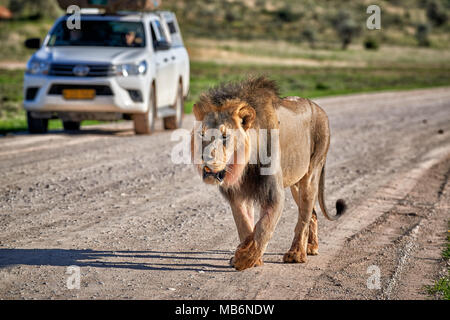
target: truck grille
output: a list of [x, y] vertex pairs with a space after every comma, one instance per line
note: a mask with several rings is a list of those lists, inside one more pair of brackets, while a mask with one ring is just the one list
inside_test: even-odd
[[[82, 65], [89, 67], [89, 72], [83, 77], [109, 77], [114, 75], [114, 69], [113, 65], [107, 64], [97, 64], [93, 65]], [[49, 71], [49, 75], [54, 76], [76, 77], [73, 70], [77, 66], [83, 64], [52, 64]]]

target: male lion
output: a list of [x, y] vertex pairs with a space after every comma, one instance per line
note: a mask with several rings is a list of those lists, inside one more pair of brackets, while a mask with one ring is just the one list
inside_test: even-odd
[[[347, 209], [343, 200], [336, 201], [337, 216], [332, 217], [328, 214], [324, 201], [325, 162], [330, 142], [330, 133], [327, 115], [321, 108], [310, 100], [296, 97], [280, 98], [276, 83], [264, 77], [257, 77], [238, 83], [223, 84], [201, 95], [193, 110], [197, 121], [201, 123], [198, 130], [194, 128], [191, 141], [192, 157], [200, 155], [200, 160], [195, 163], [205, 183], [217, 184], [222, 194], [230, 204], [241, 242], [230, 262], [238, 270], [242, 270], [263, 264], [262, 257], [282, 212], [284, 201], [284, 189], [289, 186], [299, 211], [295, 234], [290, 250], [283, 257], [284, 262], [306, 263], [307, 254], [314, 255], [318, 254], [317, 216], [314, 207], [318, 198], [322, 212], [328, 220], [335, 220]], [[274, 170], [264, 173], [259, 150], [263, 147], [271, 152]], [[254, 204], [259, 204], [261, 209], [259, 221], [254, 225]], [[209, 129], [219, 133], [213, 141]], [[229, 132], [234, 132], [233, 143], [231, 143]], [[267, 138], [257, 133], [267, 133]], [[271, 139], [278, 135], [278, 140]]]

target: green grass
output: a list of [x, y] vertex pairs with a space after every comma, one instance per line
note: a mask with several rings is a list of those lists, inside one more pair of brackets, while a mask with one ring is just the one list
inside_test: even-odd
[[[26, 114], [22, 106], [23, 94], [22, 89], [24, 70], [8, 70], [0, 69], [0, 134], [5, 134], [9, 132], [27, 131], [27, 125]], [[63, 127], [62, 123], [59, 119], [49, 120], [49, 129], [52, 130], [62, 129]], [[83, 122], [83, 125], [91, 125], [103, 123], [99, 121], [88, 120]]]
[[442, 278], [436, 281], [434, 285], [432, 286], [427, 287], [427, 291], [430, 295], [437, 296], [444, 300], [450, 300], [450, 273], [449, 275]]
[[55, 21], [48, 19], [37, 20], [36, 21], [24, 20], [0, 21], [0, 40], [2, 44], [2, 48], [0, 51], [0, 61], [23, 61], [29, 58], [29, 57], [33, 52], [33, 50], [27, 49], [24, 45], [24, 41], [29, 38], [39, 38], [43, 40]]
[[[443, 86], [450, 86], [450, 66], [432, 67], [423, 66], [393, 67], [343, 68], [319, 67], [296, 67], [249, 65], [222, 65], [214, 63], [198, 62], [191, 62], [191, 78], [190, 93], [186, 103], [185, 113], [191, 113], [193, 104], [202, 92], [224, 81], [238, 81], [250, 75], [257, 75], [264, 74], [277, 81], [280, 87], [282, 96], [289, 96], [293, 95], [311, 98], [318, 97], [363, 92], [369, 92], [389, 90], [397, 90]], [[19, 70], [0, 70], [0, 134], [15, 131], [26, 131], [26, 117], [22, 107], [22, 94], [23, 71]], [[57, 129], [62, 127], [60, 120], [50, 121], [50, 128]], [[82, 124], [92, 124], [93, 122], [85, 122]]]
[[[368, 30], [365, 26], [367, 17], [366, 10], [370, 2], [366, 1], [312, 0], [262, 0], [252, 1], [192, 0], [188, 1], [170, 0], [163, 0], [161, 8], [175, 11], [179, 22], [184, 34], [193, 37], [204, 37], [216, 39], [237, 39], [241, 40], [262, 39], [278, 40], [282, 39], [297, 43], [301, 42], [308, 44], [303, 32], [310, 29], [316, 40], [316, 47], [340, 47], [336, 29], [336, 20], [339, 21], [338, 14], [344, 11], [358, 27], [358, 35], [353, 39], [353, 43], [362, 43], [367, 36], [375, 36], [381, 44], [395, 44], [405, 46], [416, 46], [415, 29], [419, 23], [429, 22], [426, 16], [426, 1], [420, 0], [380, 0], [375, 3], [382, 8], [381, 18], [382, 22], [381, 31]], [[448, 30], [449, 20], [444, 25], [432, 28], [430, 37], [432, 47], [443, 46], [448, 47]], [[437, 0], [440, 4], [440, 12], [448, 15], [450, 11], [447, 0]]]
[[[6, 134], [16, 132], [20, 132], [27, 131], [27, 122], [25, 112], [22, 112], [15, 117], [16, 118], [0, 120], [0, 134]], [[57, 119], [49, 120], [48, 129], [51, 130], [58, 130], [63, 128], [62, 120]], [[99, 124], [105, 122], [90, 120], [82, 121], [82, 125], [94, 125]]]
[[249, 75], [265, 74], [278, 82], [283, 96], [299, 96], [311, 98], [352, 93], [424, 88], [450, 85], [450, 66], [446, 66], [432, 68], [424, 66], [392, 67], [344, 68], [291, 67], [228, 65], [222, 65], [211, 63], [196, 62], [191, 64], [191, 90], [186, 105], [186, 112], [190, 113], [193, 104], [203, 90], [225, 81], [236, 81], [244, 78]]
[[218, 49], [229, 52], [233, 52], [256, 57], [268, 57], [276, 59], [275, 61], [279, 61], [283, 59], [307, 59], [313, 62], [331, 63], [336, 62], [346, 63], [355, 67], [359, 65], [377, 67], [381, 66], [388, 67], [393, 66], [395, 67], [417, 65], [424, 65], [436, 67], [447, 64], [450, 59], [450, 50], [444, 49], [409, 47], [386, 45], [381, 46], [378, 50], [365, 50], [362, 44], [355, 44], [350, 46], [346, 51], [339, 48], [330, 48], [324, 49], [318, 48], [312, 49], [307, 45], [293, 41], [282, 41], [256, 40], [248, 41], [226, 40], [217, 40], [202, 38], [189, 38], [185, 41], [188, 48], [195, 53], [195, 50], [202, 49]]
[[[439, 279], [431, 286], [426, 286], [425, 288], [428, 293], [429, 294], [444, 300], [450, 300], [450, 270], [447, 270], [447, 275]], [[450, 257], [450, 221], [448, 222], [447, 243], [442, 253], [442, 256], [447, 263], [448, 264]]]

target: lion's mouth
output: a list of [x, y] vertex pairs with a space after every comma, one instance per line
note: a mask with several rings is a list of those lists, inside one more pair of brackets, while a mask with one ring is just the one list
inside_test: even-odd
[[224, 180], [226, 172], [226, 170], [224, 170], [216, 172], [211, 171], [206, 165], [203, 169], [203, 180], [207, 179], [208, 177], [212, 177], [215, 179], [220, 183]]

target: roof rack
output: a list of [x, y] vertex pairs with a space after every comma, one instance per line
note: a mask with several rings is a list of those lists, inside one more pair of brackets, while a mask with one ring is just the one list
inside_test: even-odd
[[58, 3], [62, 10], [66, 10], [70, 7], [74, 5], [80, 8], [98, 8], [105, 11], [105, 13], [110, 14], [114, 14], [118, 12], [130, 10], [131, 11], [146, 12], [150, 12], [155, 10], [161, 5], [161, 0], [57, 0]]
[[87, 15], [88, 14], [101, 14], [105, 12], [106, 11], [98, 8], [81, 8], [81, 9], [80, 13], [83, 14]]
[[[113, 16], [120, 16], [135, 15], [142, 16], [145, 14], [153, 13], [155, 14], [159, 14], [159, 12], [155, 11], [123, 11], [111, 12], [107, 12], [103, 9], [91, 8], [81, 8], [80, 14], [83, 15], [92, 15]], [[70, 13], [66, 13], [67, 16], [71, 15]]]

